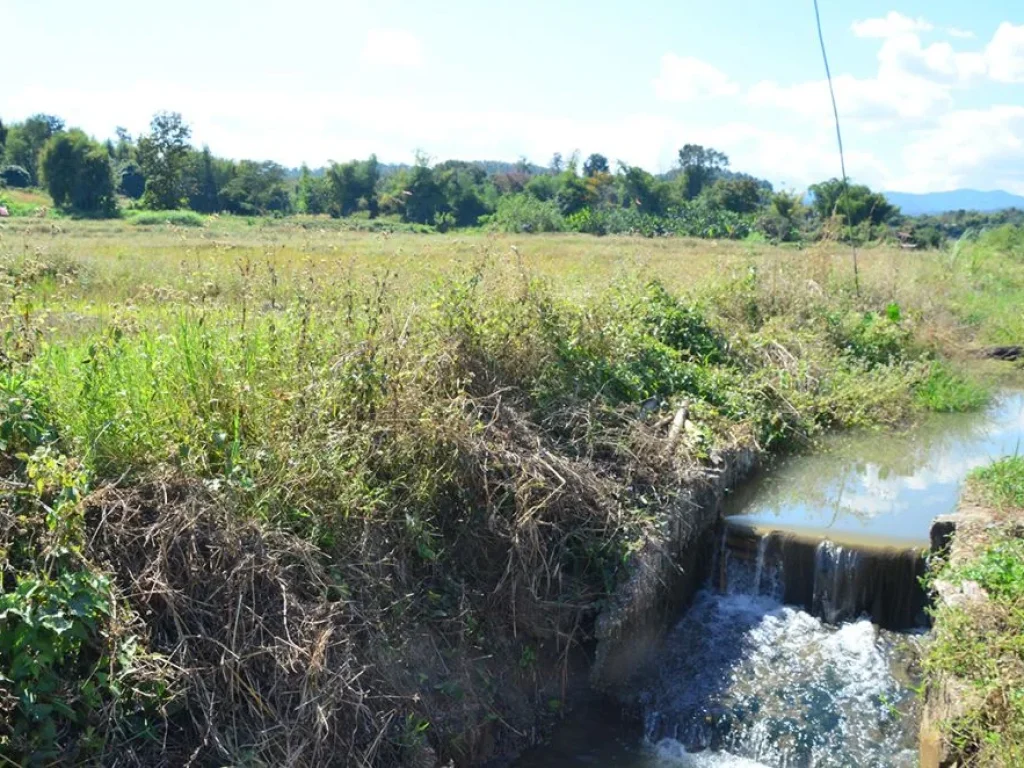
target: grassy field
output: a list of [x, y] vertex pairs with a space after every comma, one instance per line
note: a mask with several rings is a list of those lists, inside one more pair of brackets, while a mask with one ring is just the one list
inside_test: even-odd
[[850, 248], [825, 242], [805, 249], [756, 243], [574, 236], [440, 235], [354, 232], [326, 219], [251, 220], [213, 217], [194, 227], [156, 222], [11, 219], [0, 224], [0, 474], [0, 548], [5, 556], [0, 635], [0, 754], [17, 761], [108, 759], [115, 751], [124, 763], [175, 765], [188, 759], [249, 764], [420, 764], [431, 756], [465, 765], [516, 750], [564, 706], [570, 656], [587, 643], [596, 613], [627, 572], [631, 553], [658, 532], [673, 498], [704, 476], [734, 446], [783, 451], [806, 446], [824, 429], [897, 426], [928, 410], [960, 410], [984, 403], [987, 384], [972, 349], [1024, 339], [1024, 267], [1019, 230], [996, 231], [947, 251], [861, 250], [855, 282]]

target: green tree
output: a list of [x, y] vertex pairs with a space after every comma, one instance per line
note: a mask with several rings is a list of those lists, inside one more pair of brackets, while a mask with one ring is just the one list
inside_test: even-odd
[[569, 216], [591, 206], [594, 201], [592, 191], [583, 179], [577, 176], [573, 171], [567, 170], [560, 175], [561, 185], [556, 195], [555, 200], [559, 210], [563, 216]]
[[113, 157], [119, 162], [126, 163], [135, 160], [135, 147], [131, 135], [124, 128], [119, 126], [114, 130], [118, 140], [114, 147]]
[[299, 211], [307, 214], [316, 215], [328, 213], [332, 197], [331, 183], [326, 175], [313, 175], [307, 165], [303, 164], [301, 168], [297, 191], [297, 206]]
[[191, 131], [178, 112], [159, 112], [152, 119], [149, 133], [139, 139], [137, 149], [138, 160], [146, 179], [146, 187], [143, 197], [144, 206], [151, 209], [164, 210], [178, 209], [186, 196], [185, 173], [189, 155]]
[[64, 129], [64, 121], [57, 117], [45, 114], [36, 114], [21, 123], [12, 125], [8, 131], [5, 152], [5, 158], [7, 163], [25, 168], [29, 173], [33, 184], [39, 184], [39, 155], [43, 147], [50, 138]]
[[434, 223], [438, 215], [445, 212], [445, 200], [443, 191], [437, 180], [426, 156], [418, 153], [415, 164], [409, 171], [402, 194], [405, 199], [403, 210], [403, 216], [406, 221], [424, 224]]
[[687, 199], [695, 199], [715, 178], [718, 173], [729, 167], [729, 159], [725, 154], [713, 149], [694, 144], [687, 144], [678, 152], [679, 164], [685, 176], [684, 188]]
[[8, 130], [4, 125], [2, 119], [0, 119], [0, 166], [4, 163], [6, 144]]
[[763, 185], [754, 178], [746, 176], [738, 176], [730, 179], [717, 179], [706, 191], [707, 200], [713, 205], [738, 213], [751, 213], [763, 207], [770, 190], [765, 189]]
[[80, 130], [57, 133], [48, 140], [40, 154], [40, 170], [47, 189], [56, 205], [83, 213], [94, 214], [112, 214], [116, 209], [113, 175], [109, 155], [103, 145], [92, 141]]
[[201, 152], [197, 154], [193, 152], [191, 160], [193, 182], [189, 197], [189, 207], [201, 213], [214, 213], [221, 210], [219, 195], [220, 189], [229, 180], [224, 180], [224, 184], [218, 183], [217, 173], [214, 164], [214, 160], [208, 146], [204, 146]]
[[583, 167], [583, 172], [584, 176], [589, 178], [601, 173], [609, 173], [609, 164], [607, 158], [603, 155], [596, 153], [592, 153], [585, 161]]
[[771, 194], [769, 203], [766, 209], [759, 218], [756, 226], [759, 231], [773, 239], [781, 241], [790, 241], [799, 239], [801, 222], [805, 217], [806, 210], [803, 205], [799, 194], [783, 191], [779, 191]]
[[225, 210], [231, 213], [247, 215], [265, 214], [269, 212], [286, 213], [291, 209], [291, 202], [285, 182], [285, 169], [278, 164], [270, 161], [259, 162], [244, 160], [238, 163], [235, 175], [219, 191], [220, 202]]
[[14, 188], [23, 188], [31, 186], [31, 177], [28, 171], [20, 166], [10, 165], [0, 166], [0, 186], [6, 186]]
[[138, 199], [142, 197], [145, 189], [145, 177], [142, 172], [140, 167], [134, 162], [128, 161], [121, 165], [116, 174], [118, 181], [117, 189], [122, 194], [132, 199]]
[[561, 174], [555, 175], [543, 174], [545, 175], [537, 175], [531, 178], [524, 188], [525, 192], [540, 201], [547, 201], [552, 200], [556, 197], [561, 185]]
[[564, 169], [564, 162], [562, 154], [559, 152], [555, 152], [552, 157], [551, 161], [549, 165], [549, 169], [553, 175], [560, 174]]
[[664, 214], [668, 205], [668, 186], [643, 169], [637, 166], [630, 166], [620, 162], [617, 176], [620, 189], [619, 195], [624, 207], [634, 207], [649, 214], [660, 215]]
[[[450, 213], [457, 226], [471, 226], [477, 224], [480, 217], [491, 211], [485, 200], [485, 191], [486, 173], [478, 164], [452, 160], [434, 167], [434, 173], [445, 200], [445, 212]], [[546, 176], [538, 176], [534, 178], [551, 178]]]
[[326, 173], [330, 191], [330, 201], [328, 205], [328, 213], [335, 217], [350, 215], [359, 210], [366, 210], [372, 218], [377, 216], [378, 210], [377, 186], [380, 175], [379, 164], [375, 154], [365, 161], [351, 161], [343, 164], [332, 163]]
[[810, 186], [809, 190], [813, 196], [812, 208], [820, 218], [827, 219], [835, 215], [842, 217], [848, 226], [855, 226], [867, 220], [874, 226], [888, 221], [898, 214], [899, 209], [888, 201], [883, 194], [874, 192], [866, 185], [851, 185], [835, 178], [826, 181]]

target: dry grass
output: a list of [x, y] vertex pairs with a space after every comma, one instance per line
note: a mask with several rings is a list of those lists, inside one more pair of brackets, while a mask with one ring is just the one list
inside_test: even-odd
[[[953, 305], [967, 278], [947, 271], [942, 254], [869, 249], [860, 253], [861, 293], [854, 292], [849, 250], [826, 242], [804, 250], [749, 243], [556, 236], [353, 234], [324, 221], [298, 218], [272, 222], [212, 218], [205, 228], [135, 227], [124, 221], [15, 221], [0, 227], [0, 326], [4, 335], [0, 429], [14, 433], [4, 464], [23, 483], [22, 457], [37, 447], [69, 455], [95, 490], [82, 504], [72, 497], [63, 510], [86, 510], [73, 542], [82, 555], [73, 565], [113, 574], [115, 595], [141, 623], [146, 646], [174, 668], [158, 736], [121, 752], [124, 763], [397, 764], [437, 757], [467, 764], [513, 752], [531, 740], [551, 699], [562, 705], [572, 662], [592, 637], [595, 615], [628, 572], [629, 557], [661, 526], [672, 504], [735, 445], [772, 448], [806, 440], [826, 427], [898, 423], [921, 407], [913, 395], [934, 371], [928, 356], [968, 342]], [[82, 730], [68, 727], [60, 736], [73, 743]], [[28, 551], [30, 567], [46, 558]]]

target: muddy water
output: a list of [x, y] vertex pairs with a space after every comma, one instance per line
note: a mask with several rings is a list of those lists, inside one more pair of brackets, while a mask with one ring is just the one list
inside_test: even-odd
[[[963, 479], [970, 470], [1000, 456], [1024, 450], [1024, 394], [1007, 393], [982, 415], [938, 417], [903, 435], [869, 433], [827, 440], [819, 453], [780, 461], [731, 498], [717, 563], [707, 585], [668, 636], [654, 670], [638, 682], [639, 716], [627, 721], [615, 705], [594, 706], [570, 716], [547, 746], [531, 751], [516, 764], [521, 768], [565, 766], [690, 766], [694, 768], [904, 766], [916, 765], [916, 714], [914, 660], [921, 631], [914, 589], [915, 553], [927, 544], [931, 519], [955, 508]], [[880, 628], [879, 623], [904, 629], [898, 632]]]

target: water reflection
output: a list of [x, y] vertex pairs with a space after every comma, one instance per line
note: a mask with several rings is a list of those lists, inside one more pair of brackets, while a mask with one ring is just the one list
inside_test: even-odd
[[826, 439], [818, 453], [781, 460], [754, 482], [748, 484], [730, 499], [725, 512], [734, 521], [755, 527], [806, 532], [817, 531], [836, 537], [874, 538], [895, 543], [926, 544], [932, 518], [955, 509], [964, 477], [972, 470], [999, 457], [1017, 452], [1024, 442], [1024, 393], [1005, 393], [983, 414], [938, 416], [904, 434], [864, 433]]

